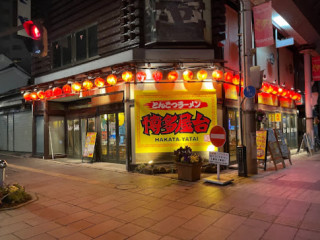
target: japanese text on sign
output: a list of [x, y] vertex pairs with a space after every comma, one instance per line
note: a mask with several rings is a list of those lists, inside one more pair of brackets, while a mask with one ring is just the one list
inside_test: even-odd
[[173, 134], [182, 133], [206, 133], [210, 125], [211, 121], [208, 117], [205, 117], [201, 112], [196, 112], [196, 115], [194, 119], [192, 114], [188, 112], [184, 112], [186, 113], [172, 115], [167, 113], [164, 117], [158, 114], [151, 113], [142, 117], [141, 123], [144, 129], [143, 133], [150, 136], [150, 132], [155, 135], [164, 134], [168, 134], [175, 133]]
[[171, 100], [167, 101], [152, 101], [146, 104], [150, 109], [159, 110], [169, 110], [167, 109], [173, 110], [177, 110], [194, 109], [203, 108], [208, 106], [209, 105], [205, 102], [200, 101], [202, 100]]
[[228, 166], [229, 164], [229, 153], [221, 152], [209, 152], [209, 163], [214, 164], [216, 164]]

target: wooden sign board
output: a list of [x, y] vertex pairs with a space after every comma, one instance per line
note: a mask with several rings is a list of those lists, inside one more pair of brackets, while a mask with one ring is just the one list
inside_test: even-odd
[[267, 143], [268, 135], [266, 130], [259, 130], [261, 131], [256, 131], [256, 136], [257, 154], [257, 159], [263, 161], [264, 165], [264, 170], [266, 170], [267, 151]]
[[274, 163], [275, 168], [277, 171], [277, 166], [275, 166], [279, 163], [283, 163], [282, 164], [285, 169], [285, 163], [281, 153], [280, 147], [275, 135], [275, 130], [270, 128], [268, 130], [267, 128], [268, 134], [268, 149], [270, 153], [272, 160]]
[[282, 156], [285, 159], [289, 159], [290, 164], [292, 165], [290, 151], [284, 137], [283, 133], [281, 129], [275, 129], [275, 133], [278, 143], [279, 144]]
[[97, 133], [95, 132], [87, 132], [86, 138], [85, 145], [83, 152], [83, 157], [93, 158], [95, 146], [96, 138]]

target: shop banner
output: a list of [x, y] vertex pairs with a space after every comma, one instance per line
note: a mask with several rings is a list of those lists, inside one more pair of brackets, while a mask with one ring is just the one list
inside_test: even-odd
[[257, 154], [257, 159], [260, 160], [266, 160], [267, 144], [267, 132], [266, 130], [262, 130], [260, 131], [256, 131], [256, 136]]
[[320, 81], [320, 56], [316, 56], [318, 57], [313, 57], [312, 60], [312, 75], [313, 81]]
[[258, 103], [261, 104], [273, 106], [278, 106], [278, 97], [275, 95], [270, 94], [266, 93], [261, 92], [263, 93], [258, 93]]
[[83, 153], [83, 157], [88, 157], [93, 158], [95, 145], [96, 137], [97, 133], [95, 132], [87, 132], [86, 138], [85, 145]]
[[272, 18], [272, 10], [271, 1], [264, 3], [254, 7], [253, 8], [254, 23], [255, 39], [256, 47], [264, 47], [275, 44], [274, 43], [273, 33]]
[[194, 151], [206, 151], [211, 144], [209, 135], [211, 128], [217, 124], [217, 103], [215, 90], [206, 91], [190, 93], [191, 92], [177, 91], [164, 92], [156, 91], [135, 91], [135, 115], [136, 153], [163, 152], [172, 152], [179, 147], [189, 146]]

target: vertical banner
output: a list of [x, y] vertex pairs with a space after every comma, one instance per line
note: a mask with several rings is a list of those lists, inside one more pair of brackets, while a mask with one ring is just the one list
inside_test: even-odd
[[93, 158], [95, 145], [97, 132], [87, 132], [86, 138], [85, 145], [83, 153], [83, 157], [86, 157]]
[[272, 18], [272, 8], [271, 1], [253, 7], [254, 24], [255, 38], [256, 47], [264, 47], [275, 44], [274, 43], [273, 33]]
[[217, 103], [215, 90], [194, 93], [179, 91], [162, 92], [158, 91], [135, 91], [135, 113], [136, 121], [135, 125], [136, 141], [136, 152], [141, 153], [172, 152], [179, 147], [187, 146], [191, 147], [193, 151], [206, 151], [211, 144], [209, 135], [211, 128], [217, 124]]
[[312, 75], [313, 81], [320, 81], [320, 56], [316, 56], [318, 57], [313, 57], [312, 60]]

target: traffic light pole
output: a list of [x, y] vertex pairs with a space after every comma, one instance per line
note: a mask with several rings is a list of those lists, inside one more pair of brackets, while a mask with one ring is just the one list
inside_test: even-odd
[[[242, 111], [242, 124], [241, 124], [243, 136], [243, 145], [246, 146], [246, 153], [247, 173], [251, 175], [258, 173], [257, 167], [256, 134], [255, 109], [255, 105], [254, 98], [245, 98], [241, 107]], [[252, 8], [250, 0], [240, 0], [241, 10], [241, 31], [242, 35], [241, 58], [242, 71], [244, 82], [244, 89], [248, 86], [253, 86], [252, 81], [250, 75], [250, 68], [253, 64], [252, 47]]]

